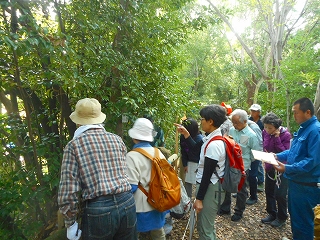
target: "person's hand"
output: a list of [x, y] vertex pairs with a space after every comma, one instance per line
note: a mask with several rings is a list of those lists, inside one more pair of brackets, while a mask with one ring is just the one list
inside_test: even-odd
[[275, 170], [277, 170], [277, 171], [282, 173], [285, 172], [285, 164], [282, 163], [278, 161], [277, 160], [278, 164], [279, 165], [274, 165]]
[[273, 135], [276, 137], [279, 137], [280, 136], [280, 132], [279, 128], [275, 130], [272, 134]]
[[184, 172], [187, 173], [188, 171], [188, 166], [185, 166], [184, 168]]
[[276, 154], [274, 152], [273, 155], [276, 160], [278, 160], [278, 158]]
[[177, 128], [178, 132], [184, 136], [186, 138], [187, 138], [191, 135], [190, 134], [186, 128], [182, 125], [180, 124], [174, 123], [174, 124]]
[[76, 240], [80, 239], [82, 231], [78, 228], [78, 224], [77, 222], [73, 222], [75, 223], [71, 226], [67, 228], [67, 238], [70, 240]]
[[200, 200], [196, 199], [193, 205], [193, 207], [198, 214], [203, 208], [203, 204], [202, 200]]

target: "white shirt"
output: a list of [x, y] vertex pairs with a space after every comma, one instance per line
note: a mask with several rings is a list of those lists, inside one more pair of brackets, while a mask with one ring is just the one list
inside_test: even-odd
[[[211, 142], [208, 146], [204, 155], [204, 152], [205, 148], [209, 140], [216, 136], [221, 136], [221, 132], [220, 127], [212, 132], [207, 136], [203, 138], [203, 142], [204, 142], [201, 148], [200, 157], [197, 174], [196, 175], [196, 181], [200, 184], [203, 174], [205, 157], [216, 160], [218, 161], [217, 170], [216, 168], [219, 177], [221, 177], [224, 175], [225, 163], [226, 154], [225, 145], [223, 141], [217, 140]], [[213, 173], [210, 180], [214, 185], [218, 180], [217, 176]]]

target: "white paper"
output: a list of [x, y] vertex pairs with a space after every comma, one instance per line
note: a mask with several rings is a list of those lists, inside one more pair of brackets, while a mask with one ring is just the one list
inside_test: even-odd
[[254, 159], [255, 159], [274, 165], [278, 165], [278, 164], [275, 158], [273, 153], [263, 152], [264, 151], [251, 150], [254, 157]]
[[189, 161], [188, 162], [188, 172], [185, 173], [185, 182], [193, 184], [196, 184], [196, 174], [198, 167], [198, 163], [193, 162]]

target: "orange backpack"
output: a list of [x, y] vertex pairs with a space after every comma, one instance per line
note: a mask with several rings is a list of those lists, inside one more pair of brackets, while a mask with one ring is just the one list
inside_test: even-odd
[[144, 189], [140, 183], [138, 185], [139, 189], [147, 196], [147, 200], [150, 205], [160, 212], [163, 212], [172, 208], [180, 203], [181, 193], [180, 186], [180, 182], [176, 173], [174, 169], [166, 159], [161, 159], [159, 154], [160, 150], [158, 148], [154, 148], [155, 150], [155, 156], [153, 157], [141, 148], [137, 148], [132, 151], [137, 151], [152, 161], [151, 177], [149, 185], [149, 193]]

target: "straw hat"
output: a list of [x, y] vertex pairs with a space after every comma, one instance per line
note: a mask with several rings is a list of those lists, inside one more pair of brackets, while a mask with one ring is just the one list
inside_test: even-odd
[[138, 118], [135, 122], [133, 126], [128, 132], [130, 137], [133, 139], [150, 142], [153, 142], [154, 138], [154, 133], [155, 133], [153, 125], [151, 121], [145, 118]]
[[97, 100], [93, 98], [86, 98], [79, 100], [76, 105], [75, 110], [70, 116], [70, 119], [75, 123], [81, 125], [98, 124], [103, 123], [106, 117], [106, 115], [105, 114], [101, 112], [101, 105], [98, 100]]

